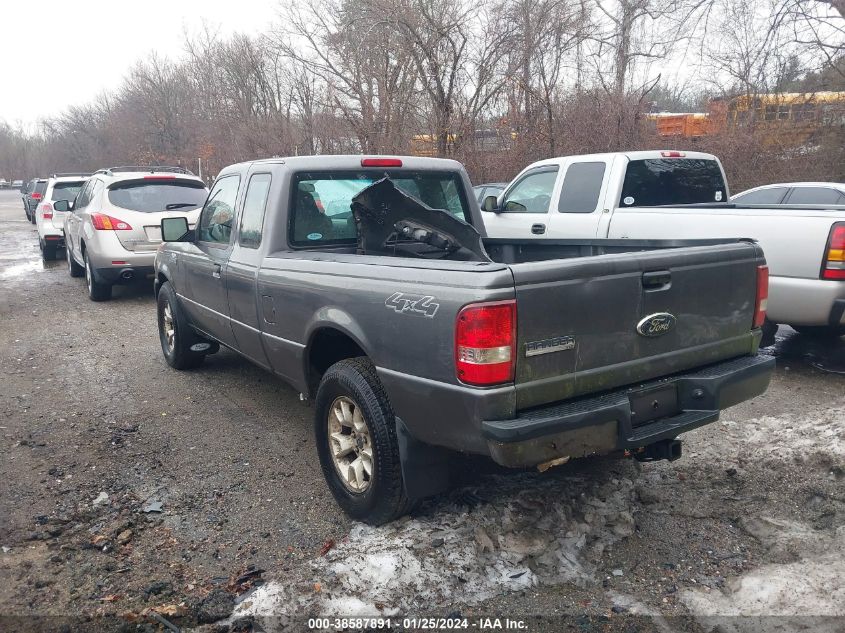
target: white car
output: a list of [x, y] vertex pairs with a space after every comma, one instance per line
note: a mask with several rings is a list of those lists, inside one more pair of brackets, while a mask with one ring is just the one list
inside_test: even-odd
[[52, 260], [56, 258], [57, 248], [64, 247], [64, 234], [63, 229], [65, 213], [54, 210], [54, 202], [59, 200], [72, 201], [82, 188], [91, 174], [54, 174], [48, 179], [47, 186], [42, 199], [36, 208], [35, 217], [40, 249], [44, 260]]
[[185, 216], [193, 229], [209, 191], [201, 179], [179, 167], [133, 167], [104, 168], [95, 172], [72, 203], [55, 203], [54, 209], [71, 211], [65, 215], [64, 228], [68, 267], [71, 277], [85, 276], [89, 298], [95, 302], [111, 298], [112, 285], [153, 278], [155, 253], [161, 241], [161, 219], [170, 217]]
[[752, 238], [763, 246], [770, 273], [767, 334], [772, 334], [777, 323], [790, 325], [801, 331], [840, 336], [845, 334], [845, 209], [836, 205], [811, 205], [747, 206], [730, 202], [722, 166], [714, 155], [674, 150], [599, 154], [554, 158], [534, 163], [522, 171], [498, 198], [485, 198], [482, 207], [487, 236], [495, 237], [553, 240], [602, 238], [604, 247], [613, 248], [606, 239], [695, 239]]
[[732, 202], [743, 205], [803, 205], [818, 206], [845, 205], [845, 183], [817, 182], [793, 182], [791, 183], [776, 183], [749, 189], [731, 197]]

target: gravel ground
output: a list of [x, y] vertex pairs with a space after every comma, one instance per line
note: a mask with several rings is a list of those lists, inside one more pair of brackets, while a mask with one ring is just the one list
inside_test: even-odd
[[353, 524], [337, 509], [323, 481], [314, 451], [310, 409], [285, 385], [224, 349], [198, 370], [178, 373], [165, 366], [158, 343], [151, 287], [117, 288], [112, 301], [96, 304], [87, 300], [82, 280], [69, 278], [64, 261], [41, 263], [34, 226], [26, 222], [17, 192], [0, 191], [0, 439], [0, 619], [0, 630], [163, 630], [167, 626], [208, 630], [303, 630], [305, 615], [461, 616], [480, 629], [478, 617], [520, 618], [531, 631], [702, 631], [791, 630], [800, 626], [820, 631], [845, 631], [845, 441], [845, 342], [818, 342], [781, 327], [774, 349], [779, 365], [768, 394], [724, 412], [722, 421], [686, 435], [682, 460], [646, 465], [606, 459], [579, 460], [545, 473], [506, 473], [479, 459], [466, 460], [461, 483], [449, 493], [424, 504], [413, 516], [379, 529]]

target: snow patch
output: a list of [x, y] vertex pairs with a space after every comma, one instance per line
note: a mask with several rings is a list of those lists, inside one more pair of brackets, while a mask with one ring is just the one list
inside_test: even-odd
[[607, 471], [581, 478], [557, 473], [486, 477], [478, 488], [460, 490], [419, 516], [377, 528], [356, 523], [348, 536], [326, 555], [261, 588], [236, 608], [233, 617], [250, 616], [269, 618], [264, 624], [270, 631], [278, 619], [270, 618], [306, 612], [339, 615], [386, 615], [452, 604], [477, 604], [501, 594], [528, 589], [540, 584], [585, 583], [593, 581], [591, 562], [600, 556], [605, 547], [633, 533], [634, 484], [630, 478], [612, 479]]
[[[701, 589], [689, 589], [681, 593], [681, 601], [708, 629], [718, 626], [727, 633], [740, 633], [759, 629], [761, 617], [777, 617], [786, 618], [783, 622], [770, 624], [785, 627], [806, 624], [809, 617], [845, 617], [845, 527], [839, 527], [834, 533], [817, 531], [808, 526], [797, 522], [762, 517], [748, 519], [743, 522], [743, 528], [758, 539], [772, 555], [798, 557], [796, 561], [783, 564], [766, 564], [727, 582], [724, 591], [705, 592]], [[835, 623], [822, 620], [814, 623], [812, 631], [827, 631], [827, 626]], [[722, 619], [744, 616], [748, 619]]]
[[776, 460], [781, 461], [794, 459], [807, 460], [823, 455], [839, 458], [845, 457], [845, 425], [841, 424], [845, 416], [845, 407], [836, 407], [821, 411], [816, 415], [782, 417], [766, 416], [736, 421], [728, 419], [722, 420], [716, 428], [724, 434], [720, 441], [696, 446], [696, 451], [703, 454], [724, 455], [726, 447], [733, 447], [736, 452], [753, 453], [755, 460]]

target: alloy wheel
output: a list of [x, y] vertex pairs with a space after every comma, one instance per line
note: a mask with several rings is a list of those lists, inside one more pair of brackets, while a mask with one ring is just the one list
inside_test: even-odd
[[171, 307], [169, 303], [165, 303], [163, 310], [163, 321], [162, 325], [165, 336], [168, 352], [172, 353], [175, 346], [175, 326]]
[[363, 493], [370, 487], [373, 477], [373, 451], [372, 438], [367, 424], [360, 408], [354, 401], [345, 396], [338, 396], [330, 407], [327, 421], [329, 446], [334, 466], [346, 488], [355, 493]]

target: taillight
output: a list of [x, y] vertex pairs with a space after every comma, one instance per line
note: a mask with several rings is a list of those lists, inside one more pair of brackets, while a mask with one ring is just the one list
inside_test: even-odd
[[674, 151], [661, 151], [661, 156], [665, 158], [681, 158], [685, 157], [685, 152]]
[[41, 200], [42, 196], [42, 194], [37, 192], [34, 192], [30, 194], [32, 199], [35, 200]]
[[365, 158], [361, 160], [361, 167], [402, 167], [403, 164], [401, 159], [391, 158]]
[[467, 305], [461, 310], [457, 318], [455, 340], [455, 357], [457, 378], [462, 382], [473, 385], [487, 386], [509, 382], [514, 380], [516, 331], [516, 302], [512, 300]]
[[845, 222], [839, 222], [834, 224], [831, 230], [822, 264], [821, 278], [828, 280], [845, 280]]
[[97, 213], [92, 213], [90, 216], [94, 228], [98, 230], [131, 230], [132, 228], [129, 224], [108, 215]]
[[768, 293], [769, 277], [769, 270], [767, 265], [762, 265], [757, 267], [757, 285], [753, 328], [758, 328], [763, 326], [766, 317]]
[[42, 202], [37, 208], [37, 212], [41, 212], [43, 219], [52, 219], [53, 215], [53, 208], [51, 202]]

